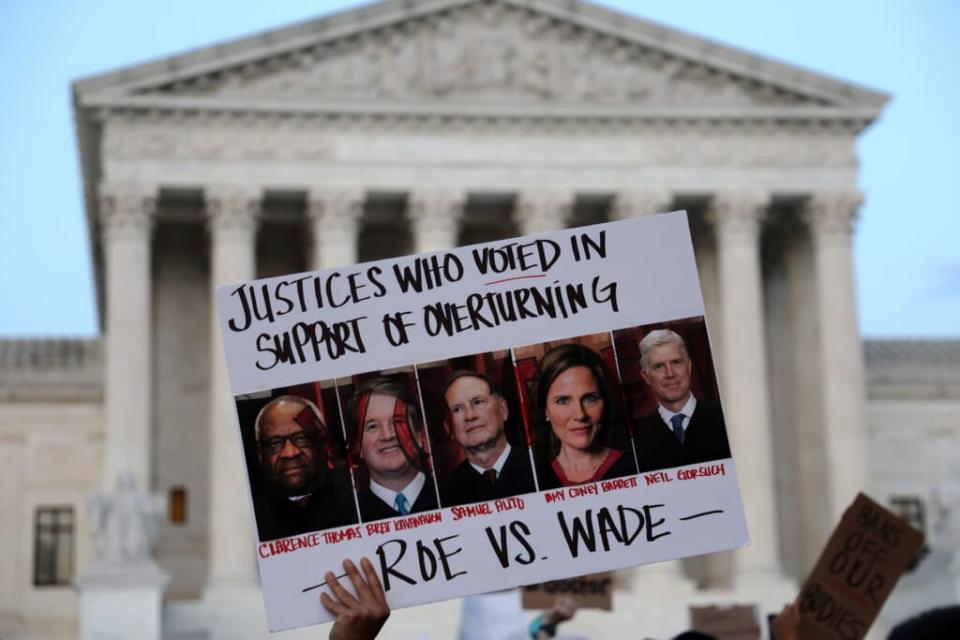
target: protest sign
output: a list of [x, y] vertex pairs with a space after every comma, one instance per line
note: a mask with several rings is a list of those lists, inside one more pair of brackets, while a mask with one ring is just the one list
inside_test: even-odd
[[523, 609], [547, 609], [551, 607], [558, 596], [570, 596], [576, 603], [578, 609], [599, 609], [608, 611], [612, 609], [612, 591], [613, 575], [609, 572], [606, 572], [523, 586], [521, 600]]
[[814, 569], [801, 590], [798, 602], [800, 614], [800, 637], [815, 640], [859, 640], [865, 636], [900, 576], [908, 567], [923, 543], [924, 535], [905, 521], [861, 493], [847, 510], [826, 545]]
[[761, 632], [756, 613], [756, 607], [751, 605], [736, 605], [732, 606], [699, 606], [690, 608], [691, 618], [691, 629], [707, 634], [719, 640], [760, 640]]
[[[279, 630], [332, 619], [318, 603], [325, 571], [339, 572], [342, 559], [372, 558], [393, 608], [744, 546], [748, 537], [721, 409], [686, 213], [674, 213], [221, 287], [216, 296], [258, 536], [257, 547], [269, 628]], [[656, 409], [661, 402], [685, 404], [690, 415], [670, 427]], [[639, 349], [642, 340], [650, 344], [644, 367]]]

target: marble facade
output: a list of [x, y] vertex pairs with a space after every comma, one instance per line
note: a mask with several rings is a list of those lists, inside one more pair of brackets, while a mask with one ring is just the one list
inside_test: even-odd
[[[575, 1], [394, 0], [79, 81], [73, 89], [104, 338], [70, 345], [83, 352], [84, 394], [78, 399], [50, 383], [32, 402], [28, 382], [0, 398], [0, 453], [4, 492], [25, 517], [11, 536], [29, 558], [31, 505], [47, 494], [33, 488], [36, 461], [22, 455], [36, 436], [18, 431], [18, 416], [37, 411], [55, 439], [83, 441], [70, 455], [86, 456], [81, 477], [55, 485], [73, 505], [126, 469], [153, 491], [187, 488], [188, 521], [162, 526], [155, 556], [171, 577], [165, 623], [170, 634], [221, 633], [234, 611], [259, 604], [249, 513], [224, 362], [210, 307], [210, 291], [219, 284], [668, 210], [688, 209], [721, 386], [754, 544], [734, 554], [667, 565], [669, 576], [684, 575], [695, 588], [689, 602], [783, 600], [813, 561], [835, 520], [858, 490], [872, 487], [871, 433], [855, 304], [851, 244], [861, 196], [857, 188], [856, 136], [879, 115], [888, 96]], [[0, 613], [43, 622], [51, 592], [25, 586], [29, 567], [0, 560], [0, 594], [14, 594]], [[651, 593], [644, 585], [660, 568], [626, 572], [620, 581], [624, 610]], [[423, 620], [400, 612], [392, 621], [399, 635], [424, 633]], [[77, 604], [61, 592], [63, 624], [54, 633], [67, 633]], [[447, 603], [430, 622], [455, 628], [457, 611]], [[610, 621], [584, 615], [583, 630], [609, 628]], [[624, 612], [615, 624], [627, 628], [637, 622]], [[30, 354], [43, 347], [20, 344]]]

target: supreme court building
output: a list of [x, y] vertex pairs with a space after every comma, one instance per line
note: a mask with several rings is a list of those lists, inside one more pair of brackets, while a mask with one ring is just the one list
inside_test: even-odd
[[[265, 632], [239, 438], [211, 303], [215, 285], [677, 209], [688, 210], [722, 394], [753, 544], [740, 551], [618, 573], [613, 613], [583, 612], [568, 629], [595, 638], [631, 633], [666, 638], [687, 626], [687, 604], [758, 603], [768, 613], [792, 598], [842, 511], [861, 489], [915, 517], [935, 543], [940, 486], [960, 457], [960, 350], [956, 343], [862, 342], [858, 333], [851, 242], [859, 206], [857, 136], [879, 116], [889, 96], [575, 0], [390, 0], [75, 82], [74, 103], [103, 337], [89, 340], [5, 340], [0, 343], [0, 530], [7, 552], [0, 560], [0, 638], [77, 638], [78, 594], [70, 585], [92, 559], [85, 501], [125, 471], [168, 504], [154, 555], [170, 578], [161, 615], [168, 638], [261, 638]], [[393, 613], [385, 637], [449, 638], [457, 632], [459, 600]], [[321, 637], [315, 629], [283, 637]]]

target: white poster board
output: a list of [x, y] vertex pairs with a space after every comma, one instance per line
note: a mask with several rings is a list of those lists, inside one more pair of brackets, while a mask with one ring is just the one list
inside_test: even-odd
[[[331, 620], [319, 601], [325, 571], [341, 574], [342, 559], [368, 556], [378, 569], [392, 608], [741, 547], [749, 543], [734, 466], [730, 457], [686, 214], [679, 212], [222, 287], [215, 294], [243, 446], [269, 628], [280, 630]], [[650, 332], [665, 327], [681, 337], [688, 356], [686, 382], [698, 404], [686, 427], [683, 448], [658, 411], [658, 392], [645, 380], [637, 343]], [[469, 463], [490, 450], [474, 428], [479, 415], [496, 416], [511, 453], [504, 451], [497, 479], [482, 487], [471, 474]], [[385, 500], [384, 487], [413, 472], [404, 516]], [[456, 375], [482, 382], [481, 390], [454, 407]], [[667, 396], [678, 388], [674, 371], [658, 391]], [[385, 396], [392, 415], [380, 419]]]

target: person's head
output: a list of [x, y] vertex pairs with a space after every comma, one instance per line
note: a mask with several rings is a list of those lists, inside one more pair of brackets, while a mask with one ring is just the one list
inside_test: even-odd
[[592, 452], [601, 451], [609, 446], [612, 438], [610, 416], [613, 407], [607, 370], [599, 355], [589, 348], [576, 344], [565, 344], [552, 349], [540, 360], [537, 389], [538, 425], [548, 436], [550, 454], [555, 457], [563, 447]]
[[462, 370], [454, 373], [449, 379], [444, 389], [444, 397], [448, 412], [453, 437], [463, 447], [468, 458], [482, 451], [501, 450], [506, 446], [505, 423], [508, 417], [508, 407], [506, 401], [486, 376], [477, 372]]
[[265, 479], [274, 489], [291, 496], [301, 495], [314, 491], [324, 469], [321, 439], [326, 428], [323, 417], [316, 405], [307, 399], [291, 395], [284, 395], [273, 399], [260, 410], [255, 421], [255, 435], [257, 443], [258, 460]]
[[896, 625], [887, 636], [887, 640], [933, 640], [946, 637], [945, 633], [950, 634], [949, 629], [960, 630], [960, 605], [949, 605], [942, 607], [931, 609], [918, 614]]
[[641, 374], [644, 380], [656, 396], [659, 403], [674, 411], [682, 407], [689, 398], [690, 392], [692, 365], [683, 339], [676, 333], [668, 329], [658, 329], [647, 334], [639, 343]]
[[387, 486], [405, 483], [414, 477], [422, 468], [424, 439], [422, 419], [417, 401], [406, 384], [397, 378], [378, 377], [363, 384], [354, 394], [352, 405], [360, 456], [367, 468], [371, 478], [380, 484]]

